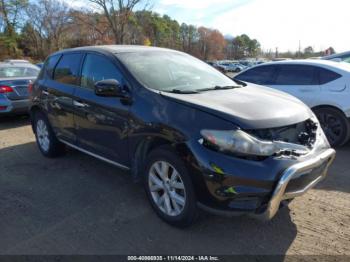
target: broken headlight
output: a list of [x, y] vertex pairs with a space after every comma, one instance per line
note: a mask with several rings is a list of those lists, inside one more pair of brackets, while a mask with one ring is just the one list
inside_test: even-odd
[[255, 137], [239, 129], [235, 130], [224, 131], [218, 130], [202, 130], [201, 134], [203, 138], [200, 142], [203, 144], [222, 152], [232, 153], [236, 155], [243, 156], [271, 156], [282, 151], [289, 151], [301, 155], [306, 154], [311, 151], [308, 147], [301, 145], [280, 141], [272, 141], [262, 140]]

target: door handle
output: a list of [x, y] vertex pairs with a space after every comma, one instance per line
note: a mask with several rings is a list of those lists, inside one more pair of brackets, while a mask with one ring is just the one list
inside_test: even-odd
[[80, 101], [73, 100], [73, 105], [80, 108], [83, 108], [89, 106], [87, 104], [79, 102]]

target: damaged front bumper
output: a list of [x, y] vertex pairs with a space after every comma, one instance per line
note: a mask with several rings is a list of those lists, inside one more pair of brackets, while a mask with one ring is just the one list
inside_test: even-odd
[[200, 208], [215, 214], [229, 216], [234, 216], [244, 214], [250, 215], [264, 220], [268, 220], [274, 217], [282, 203], [303, 194], [318, 183], [327, 175], [328, 169], [335, 157], [336, 151], [327, 146], [321, 147], [316, 147], [309, 154], [299, 157], [271, 157], [265, 160], [257, 161], [236, 158], [206, 149], [196, 144], [192, 144], [191, 148], [197, 160], [199, 165], [195, 165], [193, 161], [189, 163], [192, 167], [191, 172], [194, 176], [196, 184], [201, 185], [197, 191], [198, 205]]
[[[311, 159], [296, 164], [291, 166], [284, 171], [273, 192], [270, 201], [269, 200], [266, 210], [262, 213], [257, 216], [265, 220], [269, 220], [274, 217], [278, 210], [282, 201], [287, 199], [291, 199], [295, 197], [299, 196], [303, 194], [323, 179], [327, 175], [328, 169], [335, 157], [336, 153], [334, 149], [328, 149], [316, 156]], [[302, 176], [309, 176], [314, 172], [312, 177], [313, 179], [304, 184], [301, 188], [288, 187], [292, 180]]]

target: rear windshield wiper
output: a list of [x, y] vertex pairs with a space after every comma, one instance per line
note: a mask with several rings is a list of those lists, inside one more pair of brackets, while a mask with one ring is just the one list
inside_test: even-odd
[[214, 86], [214, 87], [199, 89], [195, 90], [199, 92], [204, 91], [219, 90], [225, 90], [230, 89], [239, 88], [242, 86]]

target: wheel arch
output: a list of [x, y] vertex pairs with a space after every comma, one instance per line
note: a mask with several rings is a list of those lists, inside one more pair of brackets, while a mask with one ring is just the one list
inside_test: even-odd
[[32, 106], [31, 106], [29, 110], [29, 114], [31, 122], [32, 129], [35, 134], [34, 120], [35, 114], [38, 112], [42, 112], [42, 110], [40, 106], [38, 105], [34, 105]]
[[320, 105], [312, 108], [311, 107], [312, 111], [316, 113], [316, 110], [321, 109], [331, 109], [339, 113], [343, 118], [345, 126], [344, 125], [346, 133], [345, 131], [344, 139], [339, 141], [341, 141], [342, 142], [336, 143], [332, 146], [341, 146], [348, 142], [350, 138], [350, 123], [349, 119], [343, 110], [336, 106], [330, 105]]
[[179, 154], [180, 157], [184, 159], [190, 154], [190, 150], [184, 141], [174, 141], [167, 139], [163, 137], [154, 135], [155, 136], [149, 136], [145, 137], [138, 142], [134, 149], [131, 149], [131, 172], [136, 181], [139, 181], [143, 173], [144, 168], [146, 163], [147, 157], [151, 151], [157, 148], [162, 147], [167, 147], [171, 150]]
[[346, 117], [345, 112], [344, 114], [343, 110], [336, 106], [327, 104], [321, 104], [323, 105], [318, 105], [311, 108], [313, 112], [314, 111], [318, 109], [329, 108], [330, 108], [334, 109], [338, 111]]

